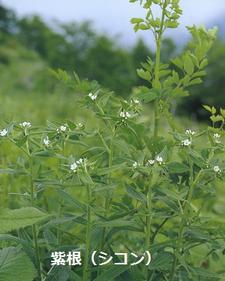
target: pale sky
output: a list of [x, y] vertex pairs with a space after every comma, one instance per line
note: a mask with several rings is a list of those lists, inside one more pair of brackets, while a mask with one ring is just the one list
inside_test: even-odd
[[[0, 0], [4, 4], [8, 7], [13, 8], [17, 13], [20, 16], [32, 14], [38, 14], [44, 17], [48, 21], [52, 19], [56, 19], [65, 22], [74, 21], [93, 20], [96, 29], [105, 32], [111, 36], [120, 35], [120, 42], [126, 45], [130, 45], [134, 43], [138, 37], [144, 37], [146, 41], [150, 40], [150, 36], [146, 32], [135, 34], [130, 23], [130, 18], [143, 15], [143, 10], [136, 4], [130, 4], [128, 0], [65, 0], [61, 1], [57, 0]], [[186, 38], [187, 34], [185, 30], [186, 25], [200, 24], [211, 25], [219, 19], [225, 18], [225, 0], [181, 0], [181, 4], [184, 14], [181, 19], [181, 25], [178, 31], [173, 31], [169, 33], [177, 42], [182, 38]], [[184, 34], [180, 37], [181, 32]]]

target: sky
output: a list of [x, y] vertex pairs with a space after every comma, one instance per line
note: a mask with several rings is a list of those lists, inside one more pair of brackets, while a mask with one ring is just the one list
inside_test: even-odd
[[[10, 8], [13, 8], [19, 16], [34, 14], [38, 14], [44, 17], [45, 20], [49, 21], [55, 19], [64, 22], [90, 20], [92, 20], [95, 28], [101, 32], [104, 32], [108, 34], [112, 37], [116, 37], [119, 42], [124, 45], [133, 45], [138, 38], [141, 37], [145, 39], [145, 41], [150, 41], [151, 39], [150, 35], [146, 32], [134, 33], [130, 20], [133, 17], [138, 17], [144, 15], [144, 11], [136, 4], [130, 4], [128, 0], [55, 0], [0, 0], [1, 3]], [[173, 37], [175, 41], [182, 44], [181, 40], [185, 41], [188, 37], [184, 26], [196, 24], [197, 25], [203, 24], [209, 26], [218, 20], [217, 19], [225, 17], [225, 0], [181, 0], [181, 6], [184, 12], [183, 17], [182, 15], [180, 28], [176, 31], [172, 30], [168, 35]]]

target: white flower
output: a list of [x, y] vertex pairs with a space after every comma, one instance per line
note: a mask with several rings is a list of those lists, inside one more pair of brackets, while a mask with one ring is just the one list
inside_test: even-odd
[[95, 101], [97, 99], [97, 95], [92, 93], [88, 93], [90, 94], [88, 95], [92, 101]]
[[45, 146], [49, 146], [50, 145], [50, 141], [48, 136], [46, 136], [43, 140], [43, 142]]
[[67, 128], [65, 125], [61, 125], [57, 130], [58, 133], [63, 132], [65, 132]]
[[136, 104], [140, 104], [140, 101], [138, 99], [134, 99], [133, 102]]
[[78, 167], [77, 163], [75, 162], [70, 165], [70, 169], [72, 172], [76, 172], [76, 171]]
[[87, 159], [85, 158], [81, 158], [78, 160], [73, 162], [70, 166], [70, 170], [74, 172], [76, 172], [79, 167], [82, 166], [86, 165]]
[[214, 172], [219, 174], [220, 172], [221, 174], [221, 170], [219, 166], [214, 166], [213, 168]]
[[155, 161], [156, 160], [151, 159], [147, 161], [147, 165], [152, 165], [150, 166], [154, 165]]
[[6, 129], [4, 129], [0, 131], [0, 135], [1, 137], [5, 137], [8, 133], [8, 130]]
[[75, 162], [79, 165], [81, 165], [86, 161], [82, 158], [80, 158], [80, 159]]
[[157, 156], [156, 159], [157, 162], [161, 165], [163, 162], [163, 158], [161, 156]]
[[190, 146], [192, 144], [191, 140], [187, 139], [181, 141], [182, 146]]
[[85, 126], [81, 123], [77, 123], [79, 124], [77, 125], [79, 128], [83, 128]]
[[134, 170], [135, 169], [139, 166], [141, 165], [137, 162], [134, 162], [133, 165]]
[[188, 128], [185, 132], [185, 134], [189, 135], [193, 135], [192, 136], [196, 134], [196, 132], [189, 129]]
[[220, 139], [221, 137], [222, 136], [217, 133], [216, 132], [213, 136], [214, 139], [217, 144], [221, 143]]
[[125, 119], [131, 118], [131, 114], [128, 112], [121, 111], [120, 113], [120, 117], [124, 118]]
[[24, 128], [30, 128], [31, 127], [31, 123], [29, 122], [23, 121], [25, 122], [20, 123], [20, 126]]

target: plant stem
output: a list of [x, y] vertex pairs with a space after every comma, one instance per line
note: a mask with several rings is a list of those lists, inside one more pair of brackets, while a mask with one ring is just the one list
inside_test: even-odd
[[[165, 18], [165, 14], [167, 5], [167, 1], [165, 0], [163, 7], [161, 21], [160, 29], [156, 35], [155, 34], [156, 42], [156, 53], [155, 68], [154, 87], [159, 90], [160, 90], [161, 87], [159, 74], [160, 70], [161, 51], [161, 47], [163, 31]], [[157, 99], [155, 100], [154, 109], [154, 137], [157, 137], [158, 135], [159, 123], [159, 110], [158, 106], [159, 100]]]
[[177, 261], [178, 263], [178, 257], [177, 257], [180, 252], [182, 245], [182, 241], [184, 229], [186, 225], [187, 221], [188, 213], [191, 202], [193, 195], [193, 193], [195, 186], [197, 183], [201, 175], [202, 171], [201, 169], [194, 180], [193, 179], [193, 165], [191, 165], [191, 182], [187, 198], [185, 203], [181, 221], [178, 236], [177, 245], [175, 251], [175, 256], [171, 273], [170, 280], [171, 281], [173, 281], [176, 273]]
[[[161, 51], [161, 47], [163, 31], [165, 18], [165, 14], [167, 5], [167, 1], [165, 0], [163, 6], [162, 10], [161, 23], [160, 28], [158, 32], [155, 32], [156, 44], [156, 49], [155, 68], [154, 72], [155, 76], [154, 78], [153, 85], [157, 90], [161, 90], [160, 75], [160, 71]], [[149, 250], [151, 245], [151, 235], [152, 213], [152, 186], [151, 182], [148, 182], [147, 191], [147, 202], [146, 206], [147, 210], [146, 221], [145, 242], [146, 251], [147, 250]], [[155, 101], [154, 106], [154, 129], [153, 134], [154, 138], [157, 138], [159, 131], [159, 100], [158, 97]], [[148, 281], [149, 279], [149, 271], [147, 266], [145, 269], [145, 280]]]
[[[115, 133], [115, 131], [113, 131], [113, 135], [111, 140], [109, 149], [108, 150], [108, 157], [109, 157], [108, 161], [108, 165], [109, 169], [112, 167], [113, 155], [113, 151], [112, 146], [113, 140]], [[112, 198], [112, 197], [108, 190], [107, 193], [107, 195], [105, 199], [105, 214], [104, 214], [106, 218], [107, 218], [111, 202]], [[104, 227], [102, 231], [100, 242], [100, 251], [103, 250], [104, 245], [105, 243], [106, 227]], [[108, 178], [108, 184], [110, 184], [111, 180], [110, 178], [111, 174], [109, 171]], [[98, 267], [97, 276], [99, 276], [100, 272], [100, 267]]]
[[[89, 275], [90, 275], [89, 266], [89, 261], [91, 246], [91, 230], [92, 226], [91, 213], [91, 208], [92, 192], [90, 184], [88, 184], [87, 187], [87, 222], [86, 229], [85, 248], [85, 255], [83, 271], [83, 281], [88, 281], [90, 280]], [[88, 177], [91, 181], [93, 183], [91, 178], [85, 166], [85, 171]]]
[[[146, 225], [145, 242], [145, 250], [147, 251], [150, 249], [151, 233], [152, 214], [152, 187], [150, 182], [148, 182], [147, 191], [147, 200], [146, 207], [147, 211], [146, 218]], [[148, 281], [149, 279], [149, 272], [148, 267], [145, 267], [145, 280]]]
[[88, 198], [87, 215], [87, 221], [86, 234], [85, 245], [86, 243], [85, 255], [84, 266], [83, 277], [83, 281], [89, 281], [89, 260], [90, 252], [91, 234], [91, 216], [90, 199], [91, 198], [90, 191], [90, 186], [87, 187]]
[[[36, 258], [36, 264], [38, 277], [38, 281], [40, 281], [42, 280], [41, 265], [40, 255], [39, 251], [38, 240], [38, 233], [36, 225], [34, 224], [32, 227], [32, 233], [34, 242], [34, 246]], [[29, 159], [30, 165], [30, 187], [31, 201], [31, 205], [34, 206], [35, 206], [35, 194], [34, 185], [33, 168], [33, 160], [30, 155]]]
[[[158, 89], [160, 88], [159, 73], [160, 60], [161, 52], [161, 38], [160, 36], [157, 40], [156, 60], [155, 69], [155, 85]], [[159, 118], [158, 100], [159, 99], [156, 99], [154, 105], [154, 137], [156, 137], [158, 136]]]

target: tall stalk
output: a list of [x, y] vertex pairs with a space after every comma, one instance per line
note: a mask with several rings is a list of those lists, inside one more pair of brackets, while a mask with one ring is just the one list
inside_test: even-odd
[[[149, 250], [150, 246], [151, 236], [151, 232], [152, 214], [152, 189], [151, 182], [148, 182], [147, 185], [147, 199], [146, 208], [147, 212], [146, 217], [146, 222], [145, 239], [145, 249], [148, 250]], [[149, 279], [149, 272], [148, 267], [145, 267], [145, 280], [148, 281]]]
[[[113, 157], [113, 140], [115, 133], [115, 131], [113, 131], [112, 139], [111, 140], [109, 148], [105, 143], [108, 153], [108, 166], [109, 170], [111, 169], [112, 165]], [[108, 217], [108, 213], [109, 211], [112, 198], [112, 195], [108, 189], [107, 191], [107, 197], [106, 195], [104, 206], [105, 210], [104, 214], [106, 219]], [[106, 231], [106, 227], [103, 227], [100, 240], [100, 251], [103, 250], [104, 245], [105, 243]], [[108, 178], [108, 184], [112, 183], [111, 182], [111, 172], [109, 171]], [[101, 272], [100, 267], [98, 267], [97, 274], [98, 277], [100, 273]]]
[[86, 228], [85, 247], [85, 255], [83, 271], [83, 281], [89, 281], [90, 279], [90, 274], [89, 263], [91, 247], [91, 238], [92, 220], [91, 208], [92, 194], [92, 190], [91, 185], [93, 185], [93, 182], [87, 170], [86, 165], [85, 166], [85, 172], [89, 180], [92, 184], [87, 184], [87, 221]]
[[[163, 7], [161, 19], [161, 23], [159, 32], [155, 34], [156, 44], [156, 53], [155, 62], [154, 79], [153, 84], [155, 88], [159, 90], [161, 88], [159, 72], [160, 72], [161, 51], [161, 47], [163, 31], [165, 17], [165, 13], [167, 5], [167, 1], [165, 0]], [[146, 219], [145, 239], [145, 243], [146, 251], [150, 249], [151, 234], [152, 216], [152, 186], [151, 182], [148, 182], [147, 186], [147, 190], [146, 194], [147, 198], [146, 208], [147, 212]], [[154, 105], [154, 126], [153, 135], [155, 138], [158, 136], [159, 130], [159, 111], [158, 107], [159, 105], [159, 101], [160, 100], [156, 99]], [[147, 267], [146, 266], [145, 273], [145, 280], [148, 281], [149, 279], [149, 271]]]
[[[200, 170], [197, 174], [195, 178], [194, 179], [193, 163], [191, 159], [190, 162], [190, 185], [186, 201], [185, 202], [179, 230], [178, 235], [177, 243], [176, 248], [174, 254], [175, 255], [171, 273], [170, 278], [169, 280], [172, 281], [174, 280], [176, 273], [176, 269], [178, 261], [178, 256], [182, 249], [182, 240], [184, 232], [185, 227], [187, 224], [188, 213], [191, 202], [193, 198], [193, 195], [194, 189], [197, 184], [198, 183], [203, 171], [203, 169]], [[209, 156], [207, 161], [211, 161], [211, 158], [212, 160], [214, 154], [214, 150], [212, 150]]]
[[[36, 264], [38, 277], [38, 281], [41, 281], [42, 279], [42, 275], [41, 262], [39, 249], [38, 242], [38, 231], [36, 226], [35, 223], [32, 227], [32, 233], [33, 237], [34, 245], [36, 260]], [[30, 176], [30, 187], [31, 205], [34, 206], [35, 206], [35, 193], [34, 184], [33, 167], [33, 160], [30, 154], [29, 158]]]
[[[154, 75], [155, 73], [154, 82], [154, 87], [159, 90], [161, 87], [159, 74], [160, 72], [161, 50], [162, 38], [164, 25], [166, 8], [167, 6], [167, 0], [165, 0], [162, 11], [161, 21], [160, 28], [158, 32], [159, 33], [155, 33], [156, 45], [156, 51], [155, 68]], [[159, 114], [158, 103], [158, 99], [155, 100], [154, 109], [154, 137], [156, 137], [158, 136], [159, 124]]]

